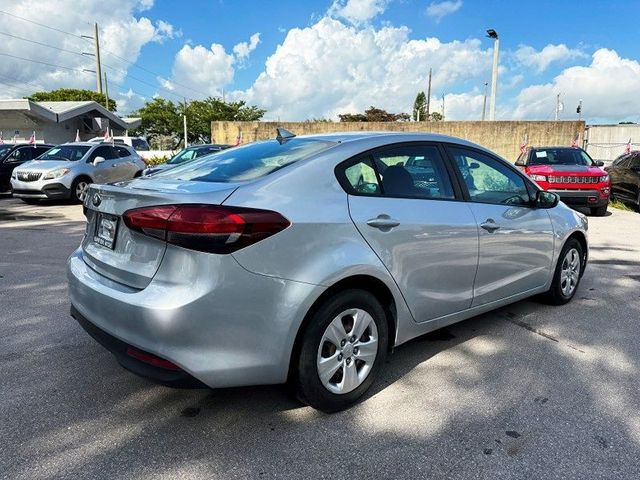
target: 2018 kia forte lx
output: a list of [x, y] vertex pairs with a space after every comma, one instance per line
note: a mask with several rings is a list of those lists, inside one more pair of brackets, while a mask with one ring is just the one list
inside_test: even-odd
[[427, 134], [381, 133], [334, 134], [299, 137], [280, 130], [276, 139], [249, 144], [160, 173], [119, 184], [91, 186], [85, 202], [88, 223], [82, 244], [67, 262], [72, 315], [129, 370], [177, 386], [192, 378], [212, 388], [290, 382], [301, 400], [320, 410], [335, 411], [351, 405], [367, 391], [391, 348], [430, 331], [536, 294], [544, 294], [554, 304], [565, 304], [574, 296], [587, 261], [587, 218], [558, 202], [557, 195], [540, 190], [524, 173], [486, 149], [457, 138]]

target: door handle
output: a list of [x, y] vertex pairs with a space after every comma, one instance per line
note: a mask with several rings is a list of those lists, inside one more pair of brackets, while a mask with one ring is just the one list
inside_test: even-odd
[[498, 224], [497, 225], [493, 219], [489, 218], [484, 223], [480, 224], [480, 227], [484, 229], [490, 233], [492, 233], [500, 228]]
[[400, 222], [391, 218], [385, 214], [381, 214], [376, 218], [368, 220], [367, 223], [370, 227], [377, 228], [384, 231], [387, 231], [391, 229], [400, 225]]

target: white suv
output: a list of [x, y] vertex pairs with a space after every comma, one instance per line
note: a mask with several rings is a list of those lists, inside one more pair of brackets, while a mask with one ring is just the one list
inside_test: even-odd
[[[149, 151], [150, 149], [149, 145], [146, 139], [140, 137], [118, 136], [113, 137], [113, 143], [118, 144], [127, 145], [133, 147], [137, 151]], [[99, 143], [104, 142], [104, 137], [95, 137], [88, 141], [95, 143]]]
[[27, 203], [41, 199], [54, 199], [67, 198], [80, 202], [84, 201], [90, 183], [110, 183], [127, 180], [140, 175], [146, 165], [132, 147], [124, 145], [88, 142], [77, 142], [59, 145], [52, 148], [36, 159], [22, 164], [12, 172], [11, 181], [14, 197], [22, 198]]

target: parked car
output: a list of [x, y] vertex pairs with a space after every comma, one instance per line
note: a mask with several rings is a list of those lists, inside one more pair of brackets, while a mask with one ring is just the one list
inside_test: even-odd
[[594, 161], [583, 149], [571, 147], [536, 147], [530, 148], [519, 156], [515, 164], [520, 168], [543, 189], [558, 194], [564, 203], [576, 207], [589, 207], [592, 215], [601, 216], [606, 215], [610, 193], [610, 182], [609, 175], [601, 167], [605, 164], [600, 161]]
[[0, 144], [0, 193], [11, 193], [11, 174], [15, 168], [25, 162], [36, 158], [54, 146], [47, 144], [19, 144], [15, 145], [9, 144]]
[[605, 168], [609, 175], [611, 180], [611, 196], [622, 201], [636, 204], [639, 212], [640, 210], [640, 151], [634, 151], [630, 153], [620, 156], [613, 162], [611, 166]]
[[[150, 149], [149, 145], [146, 139], [141, 137], [117, 136], [113, 136], [113, 143], [116, 144], [127, 145], [133, 147], [137, 151], [149, 151]], [[105, 140], [103, 136], [99, 137], [95, 137], [90, 140], [90, 142], [101, 143]]]
[[218, 152], [231, 147], [231, 145], [217, 144], [202, 144], [200, 145], [193, 145], [183, 149], [165, 163], [147, 167], [143, 172], [143, 175], [147, 175], [158, 172], [195, 159], [207, 155]]
[[[167, 384], [180, 385], [192, 378], [213, 388], [290, 382], [300, 399], [319, 410], [336, 411], [351, 405], [367, 391], [392, 348], [423, 334], [536, 294], [544, 294], [555, 305], [572, 300], [588, 259], [586, 217], [559, 202], [559, 197], [536, 186], [524, 173], [486, 149], [461, 139], [431, 134], [383, 133], [332, 134], [297, 137], [281, 131], [276, 139], [241, 146], [152, 175], [116, 185], [91, 185], [86, 203], [88, 224], [82, 244], [69, 258], [67, 269], [72, 316], [128, 370]], [[434, 170], [426, 184], [404, 165]], [[464, 169], [474, 182], [464, 181]]]
[[88, 142], [62, 144], [52, 148], [35, 160], [24, 163], [12, 171], [11, 182], [14, 196], [20, 198], [29, 203], [41, 199], [70, 199], [80, 202], [84, 201], [88, 187], [93, 183], [109, 183], [127, 180], [140, 175], [145, 165], [133, 148], [123, 145], [100, 144]]

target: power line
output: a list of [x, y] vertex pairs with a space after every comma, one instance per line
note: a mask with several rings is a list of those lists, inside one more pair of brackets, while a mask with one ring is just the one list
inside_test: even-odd
[[15, 35], [5, 32], [0, 31], [0, 35], [4, 35], [13, 38], [23, 41], [54, 49], [63, 52], [83, 56], [82, 53], [65, 49], [41, 42], [26, 38]]
[[[90, 40], [80, 35], [46, 25], [40, 23], [2, 10], [0, 10], [0, 14], [4, 14], [54, 31], [72, 36], [83, 40], [84, 41], [89, 42]], [[108, 50], [103, 49], [103, 53], [110, 55], [125, 63], [128, 66], [132, 66], [157, 77], [161, 77], [162, 75], [128, 60]], [[207, 96], [209, 95], [205, 93], [174, 81], [172, 83], [202, 95]], [[172, 92], [170, 93], [179, 97], [183, 97], [180, 95]], [[71, 53], [79, 54], [80, 53], [68, 51]], [[115, 68], [114, 66], [109, 68]], [[155, 89], [157, 87], [153, 85]]]

